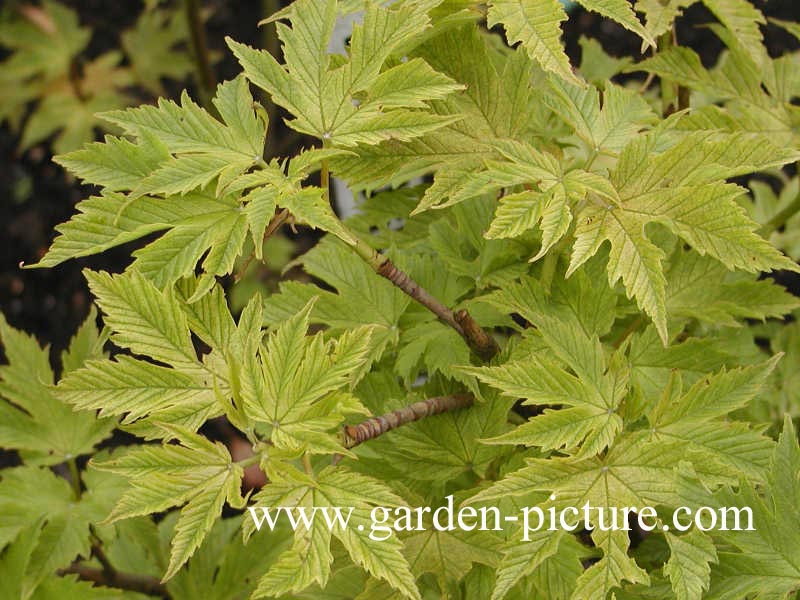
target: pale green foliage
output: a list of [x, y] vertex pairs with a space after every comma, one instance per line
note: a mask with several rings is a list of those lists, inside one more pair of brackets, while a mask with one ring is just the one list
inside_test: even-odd
[[[90, 149], [80, 150], [63, 157], [63, 164], [87, 181], [113, 190], [130, 189], [132, 180], [121, 178], [127, 166], [136, 176], [132, 192], [132, 199], [148, 193], [174, 194], [185, 193], [204, 186], [214, 178], [220, 176], [217, 192], [221, 192], [227, 184], [259, 160], [266, 133], [266, 124], [259, 121], [253, 112], [253, 100], [242, 78], [220, 85], [214, 104], [225, 122], [217, 121], [184, 94], [180, 106], [170, 101], [161, 101], [158, 107], [147, 106], [135, 109], [105, 113], [104, 119], [123, 128], [125, 132], [140, 139], [141, 143], [136, 146], [115, 138], [108, 138], [106, 144], [94, 144]], [[117, 159], [106, 156], [104, 150], [107, 144], [112, 144], [117, 151]], [[142, 164], [140, 170], [131, 169], [129, 163], [138, 161]]]
[[650, 34], [654, 38], [663, 34], [670, 29], [675, 18], [681, 13], [683, 9], [697, 2], [697, 0], [636, 0], [635, 6], [635, 10], [644, 14], [646, 22], [646, 28]]
[[[75, 412], [54, 394], [52, 387], [54, 377], [49, 362], [49, 347], [41, 348], [33, 338], [13, 328], [0, 315], [0, 339], [8, 363], [0, 368], [0, 445], [4, 448], [17, 450], [26, 462], [26, 466], [3, 470], [0, 484], [0, 546], [6, 547], [6, 560], [0, 562], [0, 589], [6, 597], [28, 597], [36, 591], [46, 598], [62, 593], [77, 596], [86, 591], [82, 586], [71, 587], [67, 582], [60, 584], [54, 574], [56, 569], [68, 566], [79, 554], [86, 556], [89, 550], [89, 526], [105, 517], [120, 492], [119, 482], [104, 478], [86, 477], [88, 492], [77, 502], [68, 482], [54, 474], [47, 466], [76, 460], [78, 456], [94, 453], [94, 446], [110, 435], [115, 420], [98, 418], [90, 411]], [[79, 370], [86, 361], [101, 358], [104, 339], [95, 325], [96, 313], [92, 310], [89, 317], [74, 338], [62, 361], [64, 371]]]
[[[344, 529], [337, 525], [331, 529], [322, 521], [316, 521], [310, 530], [300, 526], [295, 532], [292, 547], [282, 554], [258, 584], [254, 597], [279, 594], [289, 591], [300, 591], [314, 581], [324, 588], [330, 574], [330, 564], [333, 558], [330, 548], [332, 535], [339, 539], [354, 562], [374, 576], [385, 580], [409, 598], [420, 598], [407, 561], [401, 552], [402, 544], [395, 538], [383, 541], [369, 540], [369, 509], [372, 505], [388, 507], [403, 505], [402, 500], [380, 481], [342, 469], [328, 467], [318, 473], [313, 482], [292, 481], [268, 486], [252, 498], [257, 506], [275, 506], [279, 504], [289, 507], [328, 507], [345, 506], [354, 508], [352, 526]], [[265, 533], [254, 533], [251, 521], [245, 527], [245, 533], [257, 536]]]
[[[797, 526], [800, 515], [797, 502], [800, 491], [796, 476], [800, 458], [796, 430], [787, 415], [778, 443], [772, 454], [766, 474], [767, 481], [762, 493], [757, 492], [751, 482], [743, 482], [737, 493], [726, 487], [712, 494], [690, 473], [683, 474], [679, 484], [679, 492], [685, 498], [705, 502], [710, 506], [748, 507], [752, 509], [756, 531], [727, 531], [713, 532], [714, 537], [727, 544], [726, 551], [717, 553], [718, 568], [711, 569], [710, 597], [732, 599], [754, 594], [785, 596], [795, 591], [800, 583], [800, 570], [797, 559], [799, 549], [797, 536], [787, 533]], [[705, 551], [708, 556], [709, 546], [704, 543]]]
[[[51, 387], [55, 379], [50, 364], [48, 347], [42, 348], [34, 338], [10, 327], [0, 314], [0, 339], [8, 364], [0, 367], [0, 446], [20, 450], [30, 464], [52, 465], [92, 452], [94, 446], [109, 435], [115, 424], [112, 420], [97, 418], [89, 411], [74, 412], [54, 395]], [[100, 337], [95, 324], [96, 314], [93, 310], [64, 357], [64, 369], [75, 370], [91, 359], [101, 358], [104, 339]]]
[[333, 214], [319, 187], [301, 187], [301, 183], [319, 162], [337, 153], [311, 150], [293, 158], [286, 172], [276, 159], [267, 165], [262, 156], [267, 124], [254, 102], [244, 77], [220, 84], [213, 102], [223, 121], [218, 121], [184, 94], [180, 104], [160, 99], [158, 107], [149, 106], [104, 114], [105, 119], [118, 125], [139, 140], [134, 144], [124, 138], [107, 136], [105, 141], [62, 156], [58, 160], [86, 181], [104, 187], [104, 196], [83, 201], [79, 206], [82, 215], [62, 227], [62, 234], [37, 266], [52, 266], [72, 257], [90, 255], [158, 230], [168, 230], [161, 238], [137, 251], [134, 268], [161, 288], [193, 273], [201, 258], [204, 272], [190, 301], [196, 301], [214, 285], [215, 276], [230, 274], [249, 234], [255, 242], [261, 239], [277, 205], [291, 210], [297, 220], [334, 233], [346, 241], [352, 241]]
[[140, 15], [134, 27], [120, 35], [121, 45], [131, 60], [131, 69], [142, 86], [155, 95], [163, 95], [162, 78], [182, 80], [191, 72], [193, 65], [189, 54], [181, 51], [180, 45], [187, 42], [188, 34], [185, 17], [179, 12], [147, 7]]
[[39, 598], [70, 597], [80, 598], [87, 591], [84, 587], [62, 582], [53, 574], [56, 569], [66, 567], [79, 555], [89, 555], [89, 527], [100, 521], [108, 512], [122, 490], [119, 480], [98, 476], [93, 473], [86, 476], [87, 491], [79, 501], [75, 499], [68, 483], [52, 473], [49, 469], [33, 467], [19, 467], [4, 470], [0, 490], [0, 509], [2, 513], [2, 544], [7, 548], [0, 569], [3, 575], [0, 585], [5, 597], [34, 597]]
[[[200, 545], [226, 501], [235, 508], [244, 506], [240, 491], [242, 468], [233, 463], [225, 447], [192, 432], [208, 419], [225, 412], [236, 424], [248, 423], [247, 431], [269, 424], [273, 446], [291, 453], [306, 451], [324, 453], [345, 452], [331, 432], [347, 413], [363, 410], [357, 400], [338, 391], [357, 382], [356, 373], [367, 367], [371, 339], [369, 327], [350, 331], [334, 340], [306, 336], [311, 303], [262, 342], [260, 306], [252, 302], [235, 325], [218, 287], [196, 303], [188, 304], [194, 282], [188, 282], [170, 293], [162, 293], [134, 270], [129, 275], [115, 276], [86, 272], [116, 344], [169, 367], [120, 355], [116, 361], [92, 361], [69, 373], [56, 389], [58, 399], [116, 415], [125, 415], [122, 423], [132, 423], [131, 430], [149, 436], [180, 441], [180, 445], [143, 446], [95, 466], [129, 478], [133, 486], [119, 501], [108, 519], [112, 521], [155, 512], [186, 503], [176, 524], [166, 579], [172, 577]], [[211, 353], [200, 358], [189, 341], [190, 329], [212, 348]], [[233, 393], [234, 405], [222, 397]], [[270, 466], [270, 472], [278, 472], [282, 467]]]
[[567, 18], [563, 8], [557, 0], [549, 0], [542, 2], [531, 0], [493, 0], [489, 6], [487, 24], [491, 27], [499, 23], [504, 25], [509, 42], [514, 43], [520, 42], [530, 55], [534, 59], [546, 70], [551, 71], [568, 80], [577, 81], [571, 70], [567, 56], [560, 42], [561, 30], [559, 24]]
[[255, 50], [229, 39], [229, 44], [244, 68], [246, 76], [255, 84], [270, 93], [274, 101], [289, 110], [296, 118], [288, 123], [297, 130], [324, 140], [333, 146], [352, 146], [356, 144], [374, 144], [389, 138], [408, 140], [444, 126], [455, 119], [426, 112], [425, 101], [441, 98], [461, 87], [449, 78], [432, 70], [420, 60], [398, 64], [380, 72], [394, 50], [408, 45], [430, 22], [425, 10], [439, 2], [408, 3], [397, 8], [381, 8], [375, 3], [367, 3], [363, 23], [354, 27], [346, 62], [336, 61], [333, 65], [327, 49], [337, 14], [337, 0], [301, 0], [291, 5], [288, 13], [292, 28], [278, 24], [278, 34], [284, 46], [285, 67], [278, 64], [268, 52]]
[[707, 535], [697, 530], [692, 530], [688, 534], [681, 536], [666, 532], [665, 536], [670, 548], [670, 558], [664, 567], [664, 574], [670, 578], [673, 591], [679, 600], [697, 597], [701, 595], [702, 591], [708, 588], [710, 571], [709, 563], [717, 561], [717, 554], [712, 541]]
[[[0, 593], [81, 594], [83, 584], [53, 576], [99, 539], [116, 568], [163, 579], [172, 598], [395, 598], [515, 599], [787, 597], [800, 589], [799, 451], [791, 418], [799, 417], [800, 328], [778, 319], [798, 312], [800, 301], [764, 273], [799, 270], [798, 179], [783, 168], [800, 159], [798, 53], [771, 58], [762, 43], [762, 14], [745, 0], [705, 0], [718, 22], [710, 28], [726, 47], [717, 64], [706, 68], [693, 50], [670, 42], [673, 23], [692, 0], [581, 0], [580, 5], [615, 21], [658, 49], [642, 57], [609, 57], [597, 42], [584, 39], [582, 65], [574, 70], [559, 37], [567, 14], [556, 0], [426, 0], [374, 1], [299, 0], [273, 16], [283, 57], [227, 40], [244, 73], [219, 85], [211, 114], [188, 96], [102, 115], [123, 133], [57, 157], [57, 162], [99, 189], [59, 231], [38, 267], [49, 267], [150, 236], [123, 274], [84, 271], [107, 329], [97, 332], [94, 311], [63, 357], [58, 383], [38, 342], [0, 322], [0, 337], [9, 364], [0, 368], [0, 445], [19, 451], [26, 465], [0, 471]], [[407, 529], [379, 542], [369, 537], [372, 508], [440, 507], [451, 493], [457, 505], [498, 507], [502, 515], [592, 505], [589, 535], [564, 530], [527, 532], [511, 521], [489, 531], [440, 531]], [[234, 303], [219, 282], [252, 255], [269, 263], [267, 238], [284, 218], [327, 233], [299, 258], [279, 251], [290, 275], [272, 292], [247, 279]], [[430, 416], [347, 449], [341, 427], [428, 398], [470, 392], [476, 400], [471, 408]], [[387, 279], [386, 257], [399, 269], [413, 295], [427, 294], [456, 314], [463, 309], [498, 342], [501, 351], [483, 363], [452, 327]], [[756, 531], [663, 530], [678, 507], [752, 506]], [[320, 143], [289, 157], [263, 157], [271, 125], [250, 84], [289, 113], [288, 125]], [[348, 527], [318, 519], [292, 530], [284, 519], [259, 529], [246, 508], [354, 508]], [[115, 426], [146, 441], [94, 456], [72, 489], [46, 468], [89, 453]], [[613, 507], [656, 507], [655, 528], [644, 538], [599, 527]], [[367, 193], [355, 216], [340, 221], [324, 188], [330, 174]], [[338, 17], [364, 11], [342, 55], [327, 50]], [[247, 467], [259, 468], [269, 481], [249, 495], [241, 488]], [[178, 38], [171, 28], [155, 39], [158, 56]], [[209, 433], [221, 422], [236, 442], [226, 447]], [[107, 340], [121, 350], [110, 358], [102, 353]], [[658, 77], [660, 86], [642, 86], [645, 73]]]
[[[555, 0], [492, 0], [489, 4], [487, 24], [491, 27], [499, 23], [504, 25], [508, 39], [512, 43], [521, 42], [530, 56], [546, 70], [554, 72], [568, 81], [578, 82], [572, 71], [560, 40], [561, 33], [560, 24], [567, 17], [559, 2]], [[647, 44], [654, 45], [655, 41], [639, 21], [628, 2], [624, 0], [579, 0], [584, 7], [616, 21], [626, 28], [638, 34]]]
[[193, 554], [219, 515], [226, 500], [232, 507], [241, 508], [245, 503], [240, 492], [242, 468], [232, 463], [226, 448], [218, 442], [213, 444], [203, 437], [176, 426], [160, 425], [166, 437], [178, 440], [180, 445], [167, 444], [160, 448], [149, 446], [131, 449], [122, 457], [95, 464], [96, 468], [119, 474], [131, 480], [132, 486], [119, 500], [107, 520], [110, 521], [158, 512], [185, 503], [175, 527], [169, 566], [163, 578], [169, 579]]

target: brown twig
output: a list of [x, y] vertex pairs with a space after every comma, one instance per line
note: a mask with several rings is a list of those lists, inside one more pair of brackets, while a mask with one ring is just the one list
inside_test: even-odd
[[102, 547], [102, 541], [96, 533], [94, 527], [90, 527], [91, 539], [91, 553], [101, 565], [102, 569], [88, 567], [76, 562], [66, 569], [59, 570], [59, 575], [70, 574], [77, 574], [79, 578], [103, 586], [139, 592], [148, 595], [169, 599], [170, 595], [165, 585], [154, 577], [117, 571], [111, 563]]
[[155, 577], [121, 572], [115, 570], [110, 572], [104, 569], [98, 569], [84, 566], [76, 563], [65, 569], [59, 571], [59, 575], [70, 574], [77, 574], [81, 580], [93, 582], [99, 585], [109, 587], [138, 592], [143, 594], [167, 599], [171, 598], [166, 586]]
[[[491, 336], [476, 323], [466, 310], [461, 310], [456, 314], [422, 287], [407, 274], [396, 266], [387, 256], [383, 255], [362, 240], [353, 232], [349, 232], [348, 245], [377, 273], [391, 282], [409, 296], [430, 310], [442, 321], [454, 329], [465, 341], [470, 348], [484, 361], [488, 361], [499, 352], [499, 347]], [[329, 199], [330, 173], [327, 160], [321, 161], [320, 184], [326, 199]]]
[[456, 313], [433, 296], [416, 282], [406, 273], [400, 269], [387, 257], [381, 254], [360, 239], [356, 239], [352, 247], [371, 267], [374, 271], [391, 282], [409, 296], [427, 308], [443, 322], [453, 328], [465, 341], [472, 351], [484, 361], [488, 361], [499, 352], [499, 347], [490, 334], [478, 325], [466, 310], [461, 310]]
[[104, 572], [110, 576], [112, 576], [118, 572], [116, 570], [110, 562], [102, 547], [100, 538], [95, 534], [92, 528], [92, 535], [93, 539], [91, 549], [92, 554], [101, 564]]
[[474, 401], [472, 394], [454, 394], [454, 395], [435, 397], [411, 404], [402, 408], [364, 421], [356, 425], [346, 425], [343, 429], [343, 445], [348, 449], [375, 438], [393, 429], [429, 416], [445, 412], [470, 407]]
[[[465, 341], [470, 349], [483, 361], [488, 361], [499, 352], [499, 347], [491, 335], [478, 324], [467, 311], [462, 309], [455, 313], [423, 288], [406, 273], [397, 267], [387, 256], [383, 255], [362, 240], [353, 232], [349, 232], [348, 245], [379, 275], [385, 278], [409, 296], [428, 309], [443, 322], [453, 328]], [[351, 448], [395, 428], [431, 415], [471, 406], [474, 400], [470, 394], [457, 394], [449, 396], [434, 397], [368, 420], [356, 425], [345, 426], [343, 432], [343, 443], [346, 448]], [[323, 160], [321, 164], [320, 183], [327, 200], [329, 196], [330, 173], [327, 162]], [[337, 464], [341, 459], [341, 455], [335, 455], [332, 463]]]
[[388, 280], [401, 290], [434, 313], [441, 320], [455, 329], [460, 335], [464, 336], [465, 332], [452, 311], [423, 288], [406, 273], [400, 269], [387, 257], [380, 255], [380, 262], [375, 270], [380, 275]]
[[401, 290], [434, 313], [439, 319], [453, 328], [466, 342], [470, 348], [484, 361], [488, 361], [499, 352], [499, 347], [490, 334], [477, 324], [469, 313], [463, 309], [455, 313], [418, 284], [407, 274], [395, 266], [393, 262], [386, 257], [381, 256], [381, 261], [376, 270], [377, 273], [390, 281]]
[[[288, 220], [291, 215], [287, 209], [283, 209], [273, 216], [265, 229], [262, 239], [262, 245], [278, 229]], [[237, 283], [243, 278], [246, 272], [255, 256], [255, 249], [246, 260], [234, 277], [234, 282]]]
[[500, 350], [496, 342], [489, 333], [477, 324], [467, 310], [463, 309], [456, 312], [454, 315], [455, 320], [461, 327], [463, 331], [463, 335], [471, 349], [485, 362], [490, 361]]

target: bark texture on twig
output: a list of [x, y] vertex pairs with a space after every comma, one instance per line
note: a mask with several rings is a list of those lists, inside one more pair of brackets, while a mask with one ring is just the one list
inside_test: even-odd
[[343, 430], [344, 446], [349, 449], [398, 427], [425, 417], [471, 406], [475, 400], [471, 394], [455, 394], [447, 396], [433, 397], [404, 407], [386, 414], [371, 418], [356, 425], [346, 425]]
[[[348, 245], [378, 274], [388, 280], [402, 291], [428, 309], [443, 322], [454, 329], [465, 341], [472, 351], [484, 361], [488, 361], [499, 352], [499, 347], [489, 333], [478, 325], [465, 309], [457, 314], [422, 287], [406, 273], [400, 269], [386, 256], [382, 254], [357, 236], [354, 232], [349, 232]], [[327, 161], [323, 160], [321, 164], [321, 187], [328, 199], [330, 173]]]
[[462, 337], [473, 352], [484, 361], [488, 361], [499, 352], [499, 348], [495, 341], [488, 332], [478, 325], [465, 309], [455, 313], [448, 307], [434, 297], [411, 278], [408, 274], [396, 267], [390, 259], [381, 256], [381, 260], [375, 269], [377, 273], [390, 281], [401, 290], [434, 313], [439, 319], [451, 327]]
[[487, 362], [499, 352], [499, 347], [494, 339], [489, 333], [477, 324], [469, 313], [465, 310], [461, 310], [454, 314], [455, 321], [462, 327], [463, 335], [472, 349], [483, 361]]
[[77, 574], [81, 580], [88, 581], [103, 586], [138, 592], [146, 595], [169, 599], [170, 596], [165, 585], [154, 577], [107, 570], [88, 567], [79, 564], [75, 564], [67, 568], [60, 570], [59, 574]]
[[464, 331], [456, 320], [452, 311], [446, 306], [439, 301], [412, 279], [408, 274], [396, 267], [390, 259], [384, 257], [382, 261], [377, 268], [376, 272], [383, 277], [387, 279], [408, 295], [427, 308], [432, 312], [440, 319], [455, 329], [460, 335], [464, 336]]

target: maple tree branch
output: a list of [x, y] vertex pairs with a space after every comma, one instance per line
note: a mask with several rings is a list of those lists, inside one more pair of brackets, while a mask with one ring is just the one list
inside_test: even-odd
[[[359, 238], [353, 232], [349, 232], [352, 240], [349, 244], [360, 257], [379, 275], [385, 278], [413, 299], [428, 309], [443, 322], [453, 328], [465, 341], [470, 349], [484, 361], [488, 361], [499, 352], [499, 347], [491, 335], [480, 326], [465, 309], [454, 312], [422, 287], [406, 273], [397, 267], [387, 256], [383, 255]], [[343, 443], [346, 448], [351, 448], [393, 429], [428, 416], [471, 406], [475, 400], [471, 394], [455, 394], [455, 395], [435, 397], [408, 405], [402, 408], [367, 420], [355, 425], [346, 425], [343, 430]], [[321, 186], [327, 200], [329, 196], [330, 174], [327, 161], [323, 160], [321, 164]], [[335, 455], [334, 464], [341, 460], [341, 455]]]
[[[499, 347], [490, 334], [478, 325], [466, 310], [454, 312], [423, 288], [406, 273], [397, 267], [387, 256], [383, 255], [362, 240], [353, 231], [347, 231], [352, 239], [348, 244], [375, 272], [388, 280], [405, 293], [435, 314], [440, 320], [454, 329], [465, 341], [471, 350], [486, 363], [499, 352]], [[330, 173], [327, 160], [321, 161], [320, 184], [326, 199], [329, 199]]]
[[499, 346], [489, 333], [477, 324], [469, 313], [465, 310], [454, 312], [423, 288], [406, 273], [400, 269], [387, 257], [381, 254], [362, 240], [356, 238], [356, 243], [351, 245], [359, 256], [366, 261], [376, 273], [387, 279], [412, 298], [433, 312], [440, 320], [454, 329], [465, 341], [472, 351], [484, 361], [488, 361], [499, 352]]
[[91, 533], [92, 541], [91, 550], [92, 554], [100, 563], [104, 571], [108, 574], [113, 574], [117, 572], [109, 560], [102, 547], [102, 542], [95, 532], [93, 527], [91, 527]]
[[102, 586], [139, 592], [143, 594], [164, 598], [169, 600], [171, 597], [165, 585], [155, 577], [128, 573], [118, 571], [114, 568], [103, 549], [101, 540], [97, 535], [92, 525], [90, 529], [92, 539], [91, 546], [91, 553], [101, 565], [103, 569], [98, 569], [82, 565], [76, 562], [69, 567], [58, 571], [58, 575], [71, 574], [77, 574], [79, 579], [92, 582]]
[[393, 429], [429, 416], [469, 407], [475, 401], [471, 394], [464, 393], [445, 396], [434, 397], [408, 405], [404, 407], [379, 416], [373, 417], [355, 425], [346, 425], [343, 429], [343, 445], [349, 449], [369, 440], [373, 439]]
[[[466, 309], [454, 312], [423, 288], [406, 273], [400, 269], [388, 258], [357, 237], [354, 232], [349, 232], [353, 241], [349, 243], [356, 253], [379, 275], [385, 278], [409, 296], [428, 309], [443, 322], [453, 328], [465, 341], [471, 350], [486, 363], [499, 352], [499, 347], [490, 334], [477, 324]], [[346, 425], [343, 430], [344, 447], [350, 448], [382, 434], [392, 429], [428, 416], [448, 411], [471, 406], [474, 400], [471, 394], [457, 394], [449, 396], [435, 397], [408, 405], [402, 408], [380, 416], [374, 417], [356, 425]], [[321, 164], [320, 180], [325, 198], [329, 200], [330, 173], [327, 161], [323, 160]], [[335, 455], [334, 464], [338, 463], [342, 456]]]
[[155, 577], [128, 573], [112, 570], [93, 568], [78, 564], [74, 564], [67, 568], [59, 570], [59, 575], [72, 574], [77, 574], [79, 579], [103, 586], [138, 592], [146, 595], [168, 599], [171, 597], [165, 585]]

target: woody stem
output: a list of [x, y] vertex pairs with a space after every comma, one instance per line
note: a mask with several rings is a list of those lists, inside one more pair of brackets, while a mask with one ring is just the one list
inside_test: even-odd
[[430, 310], [443, 322], [451, 327], [462, 337], [473, 352], [484, 361], [488, 361], [499, 352], [499, 347], [490, 334], [477, 324], [469, 313], [465, 310], [454, 312], [424, 289], [406, 273], [400, 269], [387, 257], [383, 255], [363, 241], [354, 236], [355, 243], [350, 245], [360, 257], [378, 274], [387, 279], [409, 296]]
[[471, 406], [475, 400], [471, 394], [456, 394], [447, 396], [434, 397], [408, 405], [400, 409], [375, 417], [366, 420], [356, 425], [346, 425], [343, 430], [343, 445], [348, 449], [375, 438], [391, 430], [411, 422], [430, 416]]
[[[465, 310], [454, 312], [424, 289], [406, 273], [397, 267], [387, 256], [383, 255], [359, 238], [354, 232], [350, 231], [342, 224], [348, 234], [348, 244], [376, 273], [385, 278], [409, 296], [431, 311], [443, 322], [451, 327], [462, 337], [473, 352], [484, 361], [488, 361], [499, 352], [499, 347], [490, 334], [477, 324], [469, 313]], [[321, 164], [321, 187], [327, 199], [329, 196], [330, 174], [327, 161], [323, 160]]]

